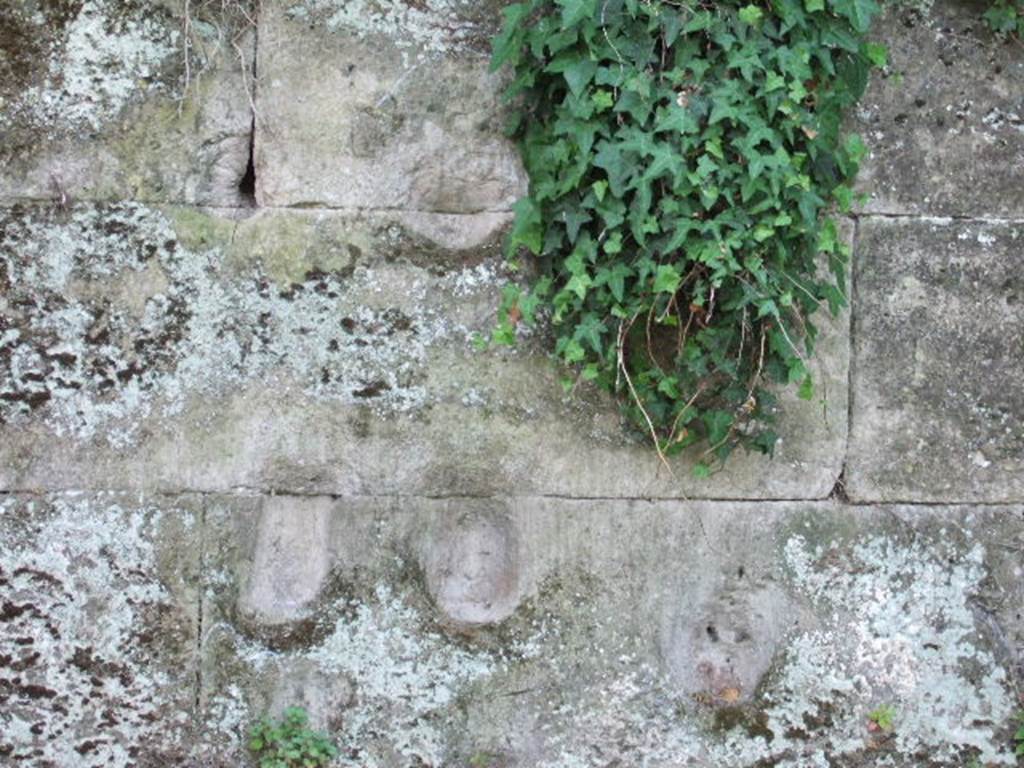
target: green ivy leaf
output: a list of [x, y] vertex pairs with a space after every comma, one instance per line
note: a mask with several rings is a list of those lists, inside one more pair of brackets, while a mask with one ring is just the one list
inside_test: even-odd
[[868, 151], [861, 138], [858, 134], [850, 134], [846, 141], [844, 147], [849, 157], [855, 164], [859, 164]]
[[633, 167], [627, 160], [620, 146], [611, 142], [603, 141], [598, 144], [598, 151], [593, 160], [594, 166], [606, 172], [611, 191], [615, 197], [620, 198], [624, 196], [628, 179], [633, 174]]
[[514, 205], [515, 218], [511, 234], [508, 243], [507, 249], [510, 254], [521, 245], [527, 247], [533, 254], [539, 254], [541, 249], [543, 234], [543, 226], [540, 208], [529, 198], [523, 198]]
[[592, 96], [592, 103], [599, 112], [608, 110], [612, 108], [614, 104], [614, 99], [611, 93], [602, 89], [598, 89]]
[[506, 6], [503, 10], [505, 21], [502, 32], [495, 39], [492, 46], [492, 55], [490, 66], [492, 72], [497, 71], [501, 66], [510, 61], [523, 45], [524, 41], [524, 31], [522, 27], [522, 22], [529, 13], [529, 6], [523, 2]]
[[754, 5], [748, 5], [740, 9], [738, 16], [744, 23], [755, 26], [760, 22], [764, 15], [762, 10], [758, 7]]
[[855, 32], [863, 34], [867, 32], [870, 27], [872, 19], [880, 11], [876, 0], [829, 0], [835, 12], [849, 19]]
[[656, 293], [664, 293], [673, 294], [678, 290], [682, 277], [673, 265], [659, 265], [655, 274], [653, 289]]
[[867, 57], [877, 68], [884, 68], [887, 64], [888, 49], [885, 45], [868, 42], [865, 46], [865, 52]]
[[633, 275], [633, 270], [628, 266], [620, 262], [616, 262], [610, 269], [603, 269], [595, 280], [595, 285], [602, 285], [607, 284], [616, 302], [622, 302], [625, 297], [625, 280]]
[[783, 76], [775, 72], [770, 72], [766, 74], [765, 91], [767, 93], [784, 88], [786, 82]]
[[702, 419], [708, 431], [708, 441], [713, 447], [725, 440], [734, 422], [734, 417], [731, 413], [720, 410], [711, 410], [703, 415]]
[[571, 27], [585, 20], [591, 19], [595, 16], [597, 7], [597, 0], [554, 0], [562, 8], [562, 14], [561, 18], [563, 28]]
[[592, 80], [597, 70], [597, 62], [587, 59], [580, 59], [565, 67], [563, 73], [571, 91], [576, 97], [580, 96]]
[[813, 384], [811, 376], [808, 375], [804, 378], [798, 391], [798, 395], [802, 400], [810, 401], [813, 397]]
[[608, 330], [602, 321], [598, 318], [596, 314], [590, 313], [584, 315], [577, 327], [576, 332], [577, 337], [582, 339], [587, 342], [594, 351], [599, 355], [603, 355], [602, 335]]
[[581, 301], [585, 298], [588, 290], [592, 283], [591, 278], [585, 274], [578, 274], [571, 277], [566, 286], [567, 290], [575, 293]]

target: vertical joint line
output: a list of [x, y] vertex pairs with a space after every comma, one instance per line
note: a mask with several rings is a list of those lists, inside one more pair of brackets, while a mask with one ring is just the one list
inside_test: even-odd
[[207, 500], [205, 495], [201, 495], [199, 530], [199, 566], [197, 590], [197, 608], [195, 654], [195, 664], [193, 710], [194, 723], [200, 724], [202, 716], [201, 710], [203, 681], [203, 652], [205, 644], [204, 631], [205, 594], [206, 580], [206, 570]]
[[856, 307], [857, 299], [857, 281], [856, 277], [860, 238], [860, 216], [852, 216], [853, 228], [848, 274], [848, 305], [849, 319], [848, 340], [847, 411], [847, 432], [843, 452], [843, 458], [841, 466], [840, 483], [841, 498], [848, 503], [849, 499], [846, 489], [848, 461], [849, 461], [855, 410], [854, 401], [854, 385], [856, 358], [855, 340], [857, 317]]

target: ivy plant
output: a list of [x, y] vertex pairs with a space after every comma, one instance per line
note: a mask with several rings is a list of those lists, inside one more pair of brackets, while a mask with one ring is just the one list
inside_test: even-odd
[[290, 707], [285, 710], [281, 719], [276, 722], [265, 717], [250, 730], [248, 746], [257, 759], [259, 768], [315, 768], [328, 765], [338, 753], [337, 748], [326, 735], [312, 731], [308, 726], [308, 715], [302, 708]]
[[984, 14], [984, 18], [989, 27], [998, 34], [1008, 37], [1024, 38], [1024, 0], [996, 0]]
[[513, 344], [520, 325], [546, 318], [555, 332], [554, 355], [574, 370], [574, 380], [590, 381], [618, 396], [630, 421], [651, 438], [662, 458], [699, 443], [698, 474], [705, 474], [738, 446], [771, 453], [778, 437], [771, 427], [776, 406], [770, 383], [795, 384], [801, 397], [811, 400], [814, 391], [809, 362], [818, 334], [813, 315], [823, 307], [837, 314], [847, 303], [846, 271], [849, 255], [833, 213], [849, 211], [853, 197], [850, 183], [866, 150], [859, 136], [841, 134], [842, 115], [863, 93], [872, 67], [885, 65], [886, 49], [864, 39], [878, 8], [875, 0], [719, 0], [527, 0], [506, 7], [502, 32], [493, 40], [493, 68], [511, 68], [512, 136], [517, 138], [530, 180], [529, 195], [519, 201], [507, 247], [513, 266], [529, 267], [527, 285], [506, 285], [492, 342]]

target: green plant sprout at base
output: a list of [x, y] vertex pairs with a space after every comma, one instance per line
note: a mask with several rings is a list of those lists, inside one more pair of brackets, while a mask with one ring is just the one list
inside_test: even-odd
[[285, 710], [280, 721], [273, 721], [263, 718], [250, 732], [248, 746], [257, 759], [260, 768], [314, 768], [327, 765], [338, 753], [337, 749], [327, 736], [308, 729], [308, 715], [303, 709], [293, 707]]
[[884, 732], [889, 732], [893, 730], [895, 724], [896, 710], [892, 705], [882, 705], [877, 708], [868, 714], [869, 722], [873, 724], [876, 728]]
[[615, 0], [529, 0], [506, 8], [504, 29], [493, 43], [493, 68], [510, 67], [514, 78], [507, 94], [518, 107], [509, 131], [518, 140], [530, 180], [529, 196], [519, 201], [507, 249], [511, 259], [529, 251], [530, 287], [506, 286], [492, 343], [513, 344], [519, 324], [549, 319], [556, 335], [554, 354], [582, 379], [617, 395], [630, 422], [650, 437], [662, 459], [697, 444], [702, 451], [695, 472], [706, 475], [738, 446], [771, 454], [778, 436], [771, 430], [776, 405], [769, 383], [794, 384], [804, 400], [815, 396], [809, 366], [818, 332], [812, 318], [820, 307], [837, 314], [847, 303], [846, 272], [849, 254], [831, 212], [848, 212], [854, 196], [849, 185], [867, 149], [858, 136], [841, 137], [841, 115], [862, 96], [872, 67], [885, 65], [886, 49], [864, 39], [878, 6], [874, 0], [774, 0], [770, 3]]

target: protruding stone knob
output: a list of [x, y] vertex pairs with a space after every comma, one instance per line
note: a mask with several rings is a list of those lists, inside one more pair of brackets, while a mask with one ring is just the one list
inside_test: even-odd
[[463, 517], [443, 530], [430, 546], [426, 556], [426, 576], [429, 589], [438, 607], [449, 621], [458, 627], [469, 628], [498, 623], [511, 615], [520, 603], [519, 548], [516, 533], [509, 519], [501, 514], [474, 513]]
[[259, 627], [274, 628], [302, 622], [312, 617], [320, 594], [326, 583], [330, 568], [329, 529], [332, 502], [328, 499], [287, 497], [268, 497], [263, 504], [251, 570], [239, 598], [239, 612], [246, 621]]

